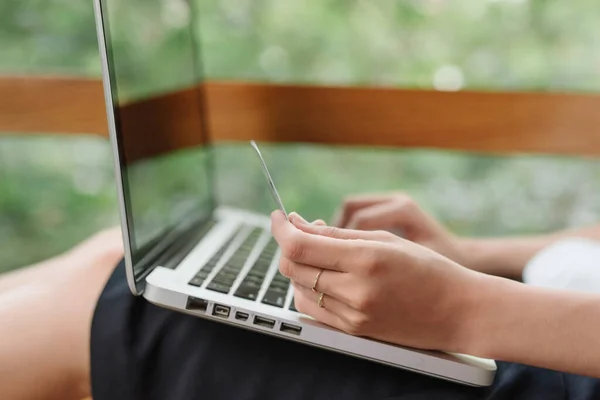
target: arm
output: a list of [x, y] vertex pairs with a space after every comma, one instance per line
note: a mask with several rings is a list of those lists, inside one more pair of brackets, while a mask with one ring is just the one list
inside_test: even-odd
[[462, 352], [489, 358], [520, 363], [591, 376], [600, 377], [600, 295], [554, 290], [530, 286], [496, 277], [482, 275], [482, 283], [477, 289], [470, 307], [472, 311], [463, 321], [464, 332], [456, 344], [457, 349]]
[[457, 237], [448, 232], [443, 226], [425, 212], [411, 199], [405, 195], [397, 193], [390, 194], [353, 196], [345, 200], [335, 225], [342, 228], [365, 230], [387, 230], [400, 232], [404, 238], [429, 248], [471, 269], [493, 275], [520, 279], [524, 268], [531, 258], [542, 249], [558, 240], [569, 237], [581, 237], [600, 240], [600, 225], [576, 230], [570, 230], [553, 234], [528, 237], [477, 239]]
[[[386, 232], [351, 230], [308, 224], [295, 214], [290, 215], [290, 224], [279, 211], [272, 216], [272, 232], [281, 247], [280, 272], [294, 282], [296, 308], [301, 312], [348, 333], [411, 347], [461, 353], [593, 376], [600, 377], [600, 295], [544, 289], [481, 273], [465, 268], [434, 251]], [[323, 298], [311, 290], [316, 274], [320, 273], [316, 291], [324, 294]]]
[[498, 238], [477, 239], [473, 238], [457, 238], [457, 245], [460, 249], [460, 253], [465, 254], [463, 265], [471, 269], [489, 274], [513, 278], [520, 278], [526, 265], [532, 257], [544, 248], [559, 240], [569, 238], [578, 237], [591, 239], [600, 241], [600, 224], [595, 226], [563, 231], [552, 234], [528, 237]]

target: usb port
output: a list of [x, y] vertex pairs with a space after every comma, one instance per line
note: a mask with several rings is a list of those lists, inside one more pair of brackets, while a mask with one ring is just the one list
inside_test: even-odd
[[206, 311], [208, 307], [208, 301], [202, 299], [189, 296], [186, 305], [186, 309], [194, 311], [201, 311], [206, 312]]
[[293, 325], [282, 322], [281, 324], [280, 331], [296, 335], [300, 335], [302, 328], [298, 326]]
[[254, 319], [253, 323], [260, 326], [269, 328], [273, 328], [275, 324], [275, 320], [262, 317], [259, 316], [255, 316]]
[[244, 321], [248, 320], [249, 316], [249, 314], [247, 313], [238, 311], [235, 315], [235, 319], [238, 320]]
[[230, 307], [218, 304], [214, 304], [212, 315], [224, 318], [228, 318], [230, 313]]

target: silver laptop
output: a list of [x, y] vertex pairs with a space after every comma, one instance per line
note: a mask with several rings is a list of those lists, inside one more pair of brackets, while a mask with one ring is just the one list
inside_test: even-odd
[[[294, 293], [289, 281], [278, 272], [279, 248], [270, 233], [269, 216], [245, 210], [219, 206], [214, 186], [213, 150], [209, 139], [202, 89], [194, 89], [200, 78], [200, 59], [194, 31], [194, 12], [181, 9], [182, 0], [149, 0], [142, 3], [111, 0], [94, 0], [110, 136], [113, 149], [125, 251], [125, 260], [128, 283], [133, 295], [141, 295], [154, 304], [185, 313], [278, 337], [473, 386], [486, 386], [492, 383], [496, 369], [494, 361], [462, 355], [417, 350], [352, 336], [319, 323], [307, 316], [301, 315], [294, 307]], [[166, 62], [157, 62], [151, 47], [173, 39], [173, 47], [169, 49]], [[164, 107], [164, 97], [179, 96], [178, 107]], [[176, 3], [178, 17], [162, 15], [171, 8], [171, 3]], [[256, 168], [263, 168], [257, 157]]]

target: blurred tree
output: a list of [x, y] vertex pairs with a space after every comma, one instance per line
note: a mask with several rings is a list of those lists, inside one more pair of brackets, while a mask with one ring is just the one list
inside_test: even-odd
[[[195, 0], [203, 70], [208, 78], [352, 85], [378, 85], [447, 90], [530, 90], [596, 92], [600, 90], [600, 3], [596, 0], [290, 0]], [[600, 207], [600, 168], [596, 161], [545, 157], [516, 157], [504, 158], [426, 151], [386, 151], [276, 146], [265, 150], [286, 205], [313, 218], [329, 216], [343, 195], [358, 191], [402, 189], [410, 192], [457, 231], [466, 234], [497, 234], [541, 231], [596, 221]], [[36, 138], [32, 139], [1, 137], [0, 150], [0, 271], [33, 262], [68, 248], [92, 232], [117, 222], [111, 156], [107, 143], [93, 139]], [[92, 3], [61, 0], [3, 0], [0, 5], [0, 70], [7, 74], [37, 73], [100, 76]], [[185, 0], [111, 0], [115, 49], [127, 60], [120, 72], [129, 86], [122, 96], [136, 97], [169, 87], [188, 84], [196, 72], [178, 58], [190, 43], [181, 29], [192, 19]], [[266, 211], [272, 207], [263, 181], [250, 152], [236, 145], [218, 148], [219, 193], [224, 202]]]

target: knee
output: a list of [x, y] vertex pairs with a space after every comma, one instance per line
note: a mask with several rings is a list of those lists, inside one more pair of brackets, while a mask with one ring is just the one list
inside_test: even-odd
[[115, 228], [107, 229], [95, 234], [68, 252], [66, 256], [80, 264], [78, 261], [92, 263], [95, 265], [105, 265], [113, 268], [124, 255], [124, 250], [122, 236], [120, 228]]

